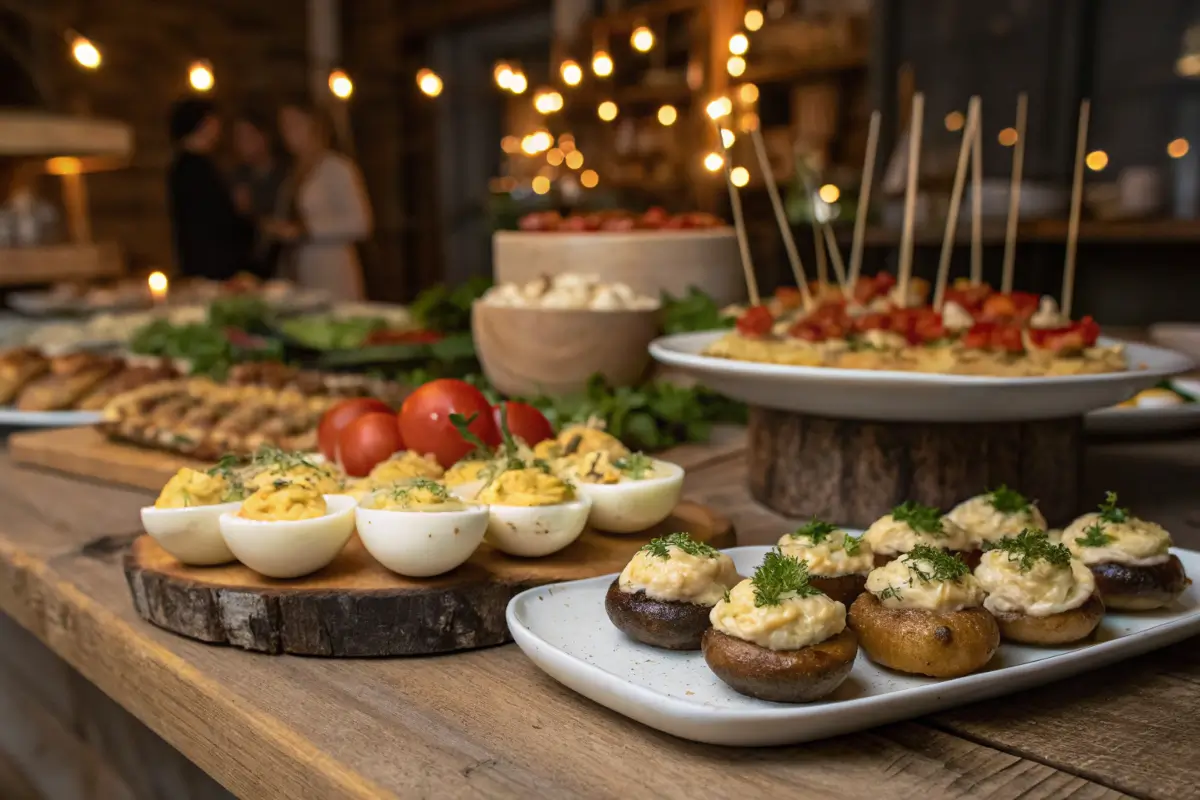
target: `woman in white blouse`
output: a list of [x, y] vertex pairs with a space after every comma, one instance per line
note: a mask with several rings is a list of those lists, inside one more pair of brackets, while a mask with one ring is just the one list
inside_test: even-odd
[[280, 111], [279, 122], [282, 141], [294, 158], [294, 170], [281, 195], [281, 218], [264, 223], [265, 232], [289, 245], [290, 274], [301, 287], [326, 291], [334, 302], [364, 300], [363, 276], [355, 245], [369, 236], [372, 229], [372, 213], [360, 171], [351, 159], [331, 149], [331, 126], [323, 113], [300, 105], [286, 105]]

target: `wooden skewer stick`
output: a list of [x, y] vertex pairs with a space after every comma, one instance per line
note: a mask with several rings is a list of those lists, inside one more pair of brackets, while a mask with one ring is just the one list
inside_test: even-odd
[[1001, 287], [1001, 292], [1010, 293], [1013, 289], [1013, 283], [1015, 267], [1015, 249], [1019, 217], [1019, 208], [1026, 134], [1028, 96], [1022, 91], [1017, 98], [1016, 123], [1017, 138], [1014, 149], [1010, 191]]
[[1065, 319], [1070, 319], [1073, 299], [1073, 290], [1076, 267], [1076, 253], [1082, 198], [1083, 176], [1090, 112], [1090, 99], [1081, 100], [1077, 135], [1076, 152], [1067, 240], [1061, 303], [1061, 312]]
[[980, 102], [975, 136], [972, 146], [972, 175], [971, 262], [970, 281], [972, 285], [980, 285], [983, 280], [982, 210], [982, 166], [982, 133], [981, 100]]
[[979, 122], [979, 96], [974, 96], [969, 100], [967, 120], [963, 135], [955, 173], [940, 257], [933, 302], [934, 308], [940, 311], [943, 304], [954, 247], [954, 241], [957, 231], [958, 216], [966, 180], [967, 169]]
[[917, 191], [924, 102], [923, 93], [918, 92], [913, 94], [909, 138], [909, 150], [903, 224], [902, 230], [898, 285], [900, 307], [907, 307], [913, 256], [913, 229]]
[[732, 180], [730, 159], [728, 150], [725, 146], [721, 126], [717, 119], [713, 119], [723, 160], [723, 169], [730, 198], [731, 207], [748, 294], [749, 301], [752, 306], [760, 305], [760, 296], [753, 266], [739, 193]]
[[[811, 226], [814, 239], [815, 254], [817, 265], [817, 278], [819, 291], [823, 291], [825, 286], [828, 285], [828, 271], [826, 253], [820, 232], [820, 223], [816, 221], [815, 213], [811, 215]], [[812, 194], [811, 187], [808, 188], [810, 199]], [[809, 184], [805, 181], [806, 186]]]
[[857, 210], [850, 255], [850, 266], [848, 276], [848, 284], [851, 290], [856, 286], [860, 274], [866, 226], [870, 207], [870, 195], [876, 158], [881, 117], [880, 111], [876, 110], [871, 114]]
[[844, 264], [831, 226], [826, 222], [821, 225], [834, 273], [844, 297], [848, 300], [853, 298], [852, 286], [848, 283]]
[[751, 131], [752, 141], [772, 205], [778, 226], [780, 230], [791, 269], [801, 295], [803, 307], [808, 308], [813, 304], [805, 273], [776, 183], [761, 131], [757, 125]]

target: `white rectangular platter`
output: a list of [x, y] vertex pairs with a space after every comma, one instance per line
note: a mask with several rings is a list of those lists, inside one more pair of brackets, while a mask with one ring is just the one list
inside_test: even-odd
[[[856, 731], [1036, 686], [1148, 652], [1200, 633], [1200, 589], [1194, 583], [1174, 605], [1161, 611], [1107, 615], [1091, 641], [1065, 648], [1035, 648], [1004, 643], [985, 671], [961, 678], [945, 680], [908, 676], [875, 666], [860, 649], [851, 677], [829, 698], [805, 705], [778, 704], [742, 696], [725, 685], [708, 669], [700, 652], [670, 652], [630, 641], [611, 624], [604, 609], [604, 596], [615, 575], [548, 585], [514, 596], [507, 609], [507, 621], [515, 642], [534, 663], [559, 682], [594, 701], [653, 728], [693, 741], [734, 746], [763, 746], [798, 743]], [[770, 548], [759, 546], [727, 549], [742, 575], [750, 575]], [[1174, 548], [1189, 575], [1200, 576], [1200, 552]]]

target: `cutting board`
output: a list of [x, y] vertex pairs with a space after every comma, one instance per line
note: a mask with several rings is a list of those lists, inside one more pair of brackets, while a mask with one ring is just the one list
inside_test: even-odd
[[157, 491], [181, 468], [207, 469], [212, 464], [184, 456], [112, 441], [93, 428], [79, 427], [15, 434], [8, 438], [9, 456], [18, 464], [47, 468], [80, 477]]

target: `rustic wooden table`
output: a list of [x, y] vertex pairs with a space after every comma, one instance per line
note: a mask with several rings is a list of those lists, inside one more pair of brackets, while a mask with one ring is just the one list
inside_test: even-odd
[[[28, 690], [34, 699], [0, 704], [0, 731], [29, 715], [44, 714], [81, 748], [90, 770], [60, 796], [217, 797], [225, 794], [213, 784], [201, 792], [195, 778], [163, 777], [137, 749], [120, 752], [94, 714], [81, 723], [77, 704], [50, 696], [60, 657], [233, 793], [254, 798], [463, 797], [751, 797], [819, 795], [832, 798], [1098, 798], [1103, 797], [1200, 798], [1200, 771], [1192, 751], [1200, 739], [1200, 637], [1126, 663], [1028, 692], [854, 735], [796, 747], [743, 750], [693, 744], [653, 731], [577, 696], [534, 668], [513, 645], [435, 658], [358, 661], [262, 656], [177, 638], [139, 620], [130, 603], [118, 557], [137, 527], [137, 509], [148, 495], [17, 468], [0, 455], [0, 609], [57, 654], [54, 658], [6, 619], [0, 629], [0, 690]], [[1121, 490], [1121, 501], [1169, 526], [1181, 545], [1200, 546], [1200, 508], [1194, 491], [1200, 474], [1200, 440], [1155, 443], [1093, 445], [1088, 454], [1088, 495], [1099, 497], [1107, 487]], [[790, 523], [752, 504], [743, 486], [741, 439], [727, 432], [711, 445], [682, 447], [672, 456], [689, 468], [688, 494], [731, 515], [745, 544], [773, 542]], [[76, 699], [92, 688], [79, 678], [68, 685]], [[0, 785], [4, 784], [5, 755], [0, 755]]]

